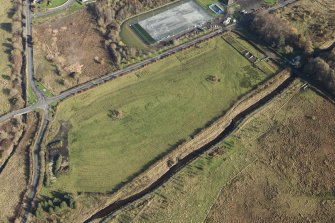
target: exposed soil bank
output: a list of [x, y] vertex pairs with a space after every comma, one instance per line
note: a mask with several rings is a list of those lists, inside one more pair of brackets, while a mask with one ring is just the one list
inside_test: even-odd
[[191, 161], [208, 150], [214, 145], [221, 141], [234, 130], [245, 117], [266, 103], [288, 86], [294, 78], [291, 75], [290, 71], [284, 70], [260, 86], [256, 89], [239, 100], [232, 108], [228, 110], [224, 116], [219, 119], [208, 128], [205, 129], [191, 140], [183, 144], [149, 168], [149, 169], [141, 174], [113, 195], [113, 201], [105, 207], [93, 215], [84, 222], [90, 222], [96, 219], [102, 218], [151, 192], [164, 183], [179, 170]]

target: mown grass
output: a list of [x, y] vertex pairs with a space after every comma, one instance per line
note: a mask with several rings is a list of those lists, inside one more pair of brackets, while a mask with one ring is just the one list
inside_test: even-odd
[[50, 97], [54, 96], [51, 91], [48, 90], [41, 82], [37, 81], [35, 81], [36, 84], [40, 91], [43, 92], [44, 95], [48, 97]]
[[40, 4], [38, 4], [39, 7], [44, 8], [54, 8], [59, 6], [65, 3], [66, 2], [68, 1], [66, 0], [51, 0], [50, 4], [47, 4], [48, 1], [44, 1]]
[[33, 91], [31, 87], [28, 87], [27, 92], [27, 100], [29, 105], [31, 105], [35, 104], [38, 100], [38, 99], [36, 95]]
[[12, 5], [12, 1], [3, 1], [0, 10], [0, 19], [1, 23], [0, 30], [0, 44], [1, 48], [0, 53], [1, 58], [0, 61], [0, 103], [1, 104], [0, 109], [0, 115], [9, 111], [10, 107], [7, 96], [4, 94], [3, 89], [6, 88], [11, 88], [10, 78], [11, 74], [10, 52], [12, 48], [10, 40], [11, 36], [11, 20], [8, 14], [10, 12]]
[[[52, 185], [51, 190], [61, 190], [100, 192], [111, 191], [143, 169], [156, 158], [170, 151], [182, 140], [186, 140], [210, 121], [222, 115], [239, 97], [252, 89], [257, 84], [266, 79], [268, 75], [251, 66], [251, 64], [220, 37], [200, 44], [198, 48], [192, 48], [176, 54], [147, 67], [65, 101], [60, 104], [51, 130], [55, 133], [60, 120], [70, 122], [72, 126], [69, 136], [70, 166], [70, 172], [58, 178], [57, 182]], [[110, 111], [115, 109], [122, 111], [123, 115], [119, 120], [109, 117]], [[207, 80], [209, 75], [214, 75], [221, 81], [214, 83]], [[52, 140], [52, 133], [48, 138]]]

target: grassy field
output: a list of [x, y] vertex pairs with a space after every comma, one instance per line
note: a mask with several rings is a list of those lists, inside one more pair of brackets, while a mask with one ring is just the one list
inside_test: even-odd
[[[85, 5], [80, 3], [76, 1], [74, 4], [65, 10], [46, 16], [36, 18], [35, 17], [33, 21], [36, 23], [43, 23], [52, 20], [56, 19], [70, 15], [74, 13], [82, 10], [85, 9]], [[38, 10], [43, 12], [47, 9], [45, 8], [43, 8], [43, 7]], [[61, 1], [63, 0], [58, 0]]]
[[[52, 185], [51, 190], [90, 191], [104, 192], [111, 191], [119, 184], [126, 181], [156, 158], [174, 149], [178, 142], [189, 139], [190, 136], [205, 126], [208, 122], [221, 115], [242, 95], [251, 90], [257, 84], [266, 79], [271, 74], [265, 74], [254, 68], [251, 64], [220, 37], [202, 43], [199, 47], [188, 49], [140, 70], [65, 101], [60, 104], [48, 138], [52, 140], [52, 135], [57, 132], [60, 119], [69, 122], [72, 126], [69, 136], [70, 164], [70, 173], [62, 176]], [[212, 75], [220, 81], [214, 82], [207, 79]], [[117, 118], [112, 117], [115, 111], [119, 111], [121, 117]]]
[[275, 5], [276, 3], [277, 5], [277, 0], [264, 0], [265, 3], [271, 6]]
[[66, 2], [68, 1], [66, 0], [51, 0], [50, 4], [47, 4], [48, 1], [45, 1], [40, 4], [37, 5], [41, 8], [54, 8], [59, 6], [65, 3]]
[[0, 53], [1, 57], [0, 64], [0, 89], [1, 87], [0, 96], [0, 115], [9, 111], [10, 107], [8, 100], [6, 95], [4, 94], [2, 89], [7, 88], [11, 88], [11, 83], [10, 79], [11, 73], [9, 57], [10, 57], [11, 44], [9, 40], [11, 37], [11, 19], [9, 18], [7, 13], [9, 12], [12, 6], [12, 5], [11, 1], [3, 1], [1, 6], [0, 9], [0, 22], [1, 20], [0, 29], [0, 44], [1, 48]]
[[116, 217], [109, 222], [203, 222], [208, 211], [216, 199], [218, 193], [223, 185], [230, 183], [234, 176], [254, 162], [253, 155], [244, 150], [242, 146], [236, 144], [237, 140], [234, 136], [229, 138], [216, 147], [223, 153], [214, 157], [208, 154], [204, 155], [186, 167], [181, 172], [176, 175], [166, 184], [153, 193], [149, 195], [137, 202], [128, 206], [122, 210], [116, 213]]
[[[335, 186], [334, 166], [330, 164], [335, 160], [335, 145], [333, 128], [335, 121], [332, 115], [335, 110], [335, 106], [310, 90], [299, 91], [302, 82], [296, 81], [289, 88], [267, 105], [241, 123], [239, 128], [223, 141], [214, 147], [213, 150], [192, 162], [156, 191], [118, 211], [105, 222], [274, 222], [331, 222], [335, 217], [335, 211], [334, 194], [331, 189]], [[309, 131], [316, 128], [320, 131]]]
[[234, 33], [230, 33], [226, 35], [225, 34], [225, 38], [223, 38], [237, 50], [242, 53], [246, 50], [248, 51], [255, 56], [260, 59], [261, 59], [266, 56], [261, 52], [251, 45], [241, 37]]

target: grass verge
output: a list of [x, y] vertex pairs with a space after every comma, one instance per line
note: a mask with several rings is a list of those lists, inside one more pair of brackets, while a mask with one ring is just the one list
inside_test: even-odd
[[50, 97], [54, 96], [51, 91], [50, 91], [40, 82], [35, 80], [36, 85], [39, 89], [39, 90], [43, 92], [43, 93], [46, 97]]
[[35, 104], [38, 100], [37, 96], [36, 95], [33, 91], [31, 87], [30, 86], [28, 87], [27, 96], [28, 104], [31, 105]]

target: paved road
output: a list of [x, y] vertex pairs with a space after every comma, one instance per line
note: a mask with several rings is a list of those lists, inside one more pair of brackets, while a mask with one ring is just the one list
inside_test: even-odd
[[41, 17], [51, 15], [58, 12], [62, 11], [72, 6], [76, 1], [77, 0], [68, 0], [68, 1], [64, 3], [64, 4], [54, 8], [49, 9], [45, 12], [42, 12], [34, 14], [33, 17], [38, 18], [36, 17]]
[[26, 27], [26, 36], [27, 44], [25, 50], [26, 50], [27, 78], [27, 87], [31, 87], [31, 88], [37, 97], [38, 102], [33, 106], [27, 107], [13, 113], [16, 114], [8, 114], [9, 117], [27, 113], [36, 109], [37, 108], [41, 108], [43, 111], [43, 116], [41, 120], [42, 124], [41, 128], [34, 145], [33, 151], [33, 155], [32, 160], [33, 160], [32, 167], [32, 180], [31, 189], [27, 199], [25, 202], [25, 210], [21, 219], [22, 223], [26, 222], [31, 212], [31, 207], [33, 203], [36, 193], [37, 187], [40, 181], [40, 172], [41, 170], [40, 166], [41, 160], [40, 151], [44, 136], [48, 126], [49, 120], [49, 114], [48, 105], [46, 102], [46, 98], [42, 92], [38, 89], [34, 80], [33, 52], [32, 29], [32, 21], [31, 2], [28, 0], [27, 3], [25, 23]]
[[30, 86], [37, 97], [39, 102], [41, 102], [45, 101], [45, 97], [42, 92], [38, 89], [34, 81], [33, 77], [34, 73], [33, 52], [33, 44], [32, 37], [33, 39], [32, 32], [32, 13], [30, 9], [31, 4], [28, 0], [27, 7], [26, 21], [27, 49], [26, 55], [27, 57], [27, 79], [28, 83], [27, 86]]
[[41, 163], [40, 156], [41, 144], [42, 144], [44, 137], [48, 127], [49, 121], [49, 116], [48, 112], [44, 112], [42, 119], [42, 125], [40, 129], [39, 134], [36, 140], [33, 151], [33, 175], [30, 193], [27, 198], [24, 213], [21, 219], [21, 223], [26, 223], [30, 213], [31, 213], [31, 207], [33, 203], [37, 191], [37, 187], [40, 181], [40, 161]]

